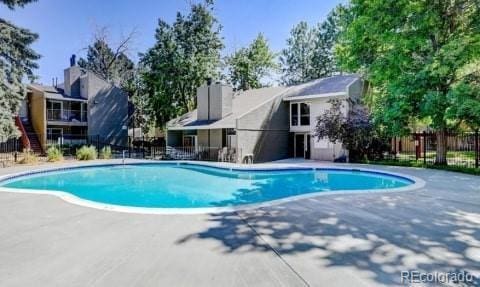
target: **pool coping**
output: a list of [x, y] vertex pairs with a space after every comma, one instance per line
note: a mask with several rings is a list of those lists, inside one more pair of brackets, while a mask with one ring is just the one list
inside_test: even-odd
[[387, 172], [369, 168], [359, 167], [341, 167], [334, 165], [319, 166], [315, 163], [304, 166], [297, 166], [288, 163], [280, 166], [266, 164], [258, 165], [241, 165], [228, 163], [206, 162], [190, 161], [186, 160], [172, 161], [146, 160], [139, 161], [113, 162], [102, 162], [82, 164], [75, 164], [58, 167], [49, 167], [7, 174], [0, 176], [0, 182], [11, 179], [24, 176], [66, 170], [107, 166], [137, 165], [148, 164], [172, 164], [180, 165], [185, 164], [211, 167], [233, 171], [269, 171], [292, 170], [324, 170], [357, 171], [391, 176], [408, 180], [413, 182], [413, 184], [403, 187], [379, 189], [349, 190], [322, 191], [287, 197], [264, 202], [223, 207], [183, 208], [164, 208], [142, 207], [133, 207], [101, 203], [81, 198], [65, 191], [34, 189], [27, 189], [0, 187], [0, 192], [53, 195], [67, 202], [81, 206], [103, 210], [127, 213], [144, 214], [202, 214], [230, 212], [274, 206], [284, 203], [322, 196], [370, 193], [385, 193], [413, 191], [424, 187], [426, 183], [423, 179], [413, 176], [395, 172]]

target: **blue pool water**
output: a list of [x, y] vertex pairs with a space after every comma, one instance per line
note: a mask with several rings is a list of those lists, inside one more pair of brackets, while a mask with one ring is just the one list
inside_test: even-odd
[[309, 193], [325, 191], [379, 189], [403, 187], [414, 183], [410, 179], [390, 175], [360, 171], [353, 171], [329, 169], [307, 170], [244, 171], [215, 168], [197, 165], [183, 164], [140, 164], [138, 165], [87, 167], [23, 176], [8, 180], [0, 184], [2, 186], [13, 188], [50, 190], [67, 192], [84, 199], [97, 202], [125, 206], [159, 208], [189, 208], [231, 206], [263, 202]]

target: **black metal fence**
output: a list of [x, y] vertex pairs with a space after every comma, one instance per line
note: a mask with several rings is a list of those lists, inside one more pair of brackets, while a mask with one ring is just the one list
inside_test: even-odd
[[[412, 133], [411, 135], [402, 137], [396, 137], [392, 139], [390, 144], [391, 148], [391, 152], [385, 156], [385, 159], [394, 161], [405, 162], [414, 162], [429, 165], [435, 164], [437, 144], [436, 133], [422, 132], [424, 133]], [[479, 132], [466, 132], [464, 133], [449, 133], [446, 135], [447, 163], [450, 166], [469, 168], [479, 168], [480, 153], [479, 144]]]
[[147, 159], [170, 160], [194, 160], [211, 161], [236, 162], [238, 156], [235, 149], [231, 148], [221, 147], [188, 146], [176, 147], [166, 146], [163, 138], [151, 137], [146, 137], [136, 138], [130, 137], [122, 144], [115, 144], [100, 136], [91, 136], [69, 135], [64, 134], [62, 137], [51, 138], [46, 141], [49, 146], [54, 145], [61, 148], [64, 156], [75, 156], [77, 149], [84, 145], [93, 145], [99, 153], [106, 145], [110, 148], [113, 158], [126, 158]]
[[21, 153], [22, 145], [19, 139], [12, 138], [14, 139], [11, 139], [0, 141], [0, 167], [7, 166], [14, 162], [18, 161], [18, 158], [20, 151]]

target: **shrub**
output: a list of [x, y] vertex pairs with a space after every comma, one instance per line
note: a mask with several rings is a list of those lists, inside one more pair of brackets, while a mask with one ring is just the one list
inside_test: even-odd
[[62, 161], [63, 159], [63, 152], [59, 146], [54, 146], [56, 145], [49, 147], [47, 151], [47, 161], [51, 162]]
[[38, 162], [38, 158], [37, 157], [31, 149], [24, 149], [23, 153], [22, 154], [23, 157], [21, 161], [20, 160], [20, 164], [34, 164]]
[[322, 115], [318, 117], [315, 130], [315, 134], [317, 138], [328, 138], [332, 143], [341, 142], [344, 148], [349, 151], [349, 157], [350, 161], [355, 162], [366, 160], [382, 159], [385, 152], [389, 150], [388, 141], [382, 137], [376, 128], [368, 111], [364, 106], [354, 103], [347, 116], [344, 116], [341, 110], [341, 102], [338, 100], [330, 100], [331, 108]]
[[112, 157], [112, 153], [111, 148], [110, 146], [106, 146], [102, 148], [100, 152], [100, 158], [103, 159], [111, 159]]
[[77, 160], [93, 160], [97, 159], [97, 151], [95, 147], [91, 145], [92, 146], [88, 146], [84, 145], [76, 151], [76, 156]]

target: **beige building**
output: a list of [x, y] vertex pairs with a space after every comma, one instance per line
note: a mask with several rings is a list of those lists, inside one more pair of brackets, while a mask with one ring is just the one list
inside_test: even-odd
[[20, 120], [17, 124], [22, 126], [18, 129], [26, 134], [31, 148], [38, 153], [43, 153], [49, 145], [55, 144], [64, 145], [78, 145], [85, 144], [89, 137], [96, 137], [107, 143], [126, 145], [127, 140], [128, 102], [128, 95], [117, 87], [106, 81], [92, 72], [82, 69], [76, 65], [74, 56], [72, 56], [70, 67], [64, 69], [64, 82], [57, 85], [47, 86], [39, 84], [28, 84], [28, 92], [19, 114]]

